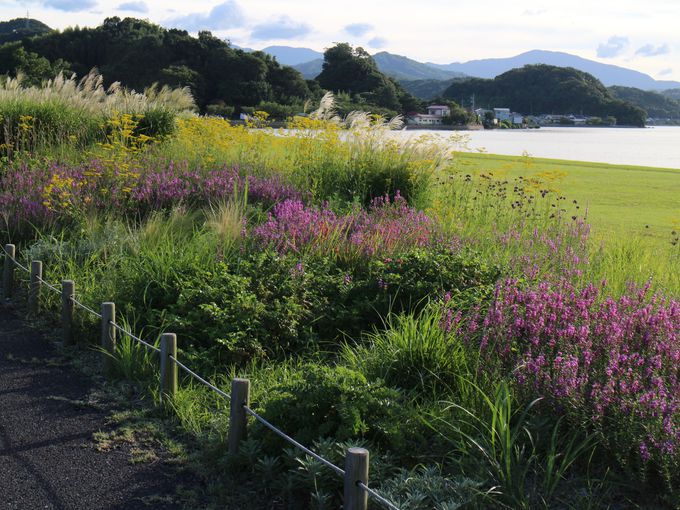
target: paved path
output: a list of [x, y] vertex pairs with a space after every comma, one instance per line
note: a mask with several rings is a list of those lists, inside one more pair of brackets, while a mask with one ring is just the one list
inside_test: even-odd
[[130, 464], [128, 450], [122, 448], [103, 453], [94, 448], [93, 433], [110, 429], [106, 423], [106, 413], [89, 406], [77, 406], [72, 402], [86, 400], [93, 383], [69, 366], [50, 366], [48, 361], [57, 354], [42, 335], [28, 328], [13, 311], [0, 303], [0, 510], [67, 509], [122, 509], [179, 508], [170, 502], [162, 502], [160, 497], [172, 494], [173, 481], [160, 461], [154, 464]]

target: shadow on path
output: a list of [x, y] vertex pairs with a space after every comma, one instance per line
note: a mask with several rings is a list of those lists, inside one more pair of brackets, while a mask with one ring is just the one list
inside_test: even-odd
[[0, 508], [11, 510], [42, 508], [58, 510], [93, 509], [167, 509], [180, 508], [166, 497], [174, 495], [176, 474], [161, 463], [133, 464], [129, 463], [129, 448], [121, 448], [106, 452], [97, 451], [93, 439], [93, 433], [110, 430], [105, 412], [82, 403], [87, 401], [93, 383], [70, 367], [47, 362], [56, 355], [54, 349], [41, 334], [27, 327], [10, 308], [0, 303]]

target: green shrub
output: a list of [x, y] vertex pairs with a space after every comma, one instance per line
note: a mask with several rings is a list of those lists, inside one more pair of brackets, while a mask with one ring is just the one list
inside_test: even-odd
[[259, 111], [264, 111], [269, 114], [269, 120], [286, 120], [302, 110], [302, 107], [297, 105], [285, 105], [274, 102], [262, 102], [255, 108]]
[[234, 115], [235, 110], [234, 106], [227, 105], [222, 102], [217, 103], [206, 105], [206, 115], [220, 116], [229, 119]]
[[[371, 382], [360, 372], [341, 366], [326, 366], [313, 363], [304, 363], [285, 380], [268, 391], [259, 411], [264, 417], [304, 444], [310, 444], [317, 439], [329, 437], [339, 441], [361, 438], [384, 441], [389, 434], [387, 427], [399, 422], [400, 402], [401, 397], [398, 391], [386, 387], [380, 382]], [[254, 433], [265, 442], [270, 442], [274, 436], [267, 429]]]
[[[213, 361], [241, 363], [264, 356], [281, 358], [293, 352], [315, 352], [323, 344], [325, 349], [336, 350], [338, 337], [346, 335], [359, 339], [363, 333], [383, 325], [383, 320], [392, 312], [420, 311], [430, 298], [450, 293], [452, 297], [450, 304], [465, 308], [488, 296], [498, 275], [498, 270], [488, 268], [473, 257], [443, 252], [420, 250], [396, 259], [370, 261], [367, 267], [346, 267], [334, 258], [314, 256], [301, 260], [294, 254], [280, 255], [272, 251], [248, 253], [232, 263], [218, 263], [214, 269], [202, 269], [198, 265], [169, 273], [182, 277], [172, 282], [173, 290], [164, 285], [156, 292], [158, 277], [143, 284], [147, 304], [153, 301], [155, 309], [167, 308], [163, 318], [191, 344], [198, 348], [208, 349]], [[177, 295], [170, 303], [164, 298], [163, 294]]]
[[139, 134], [143, 134], [156, 139], [164, 138], [173, 134], [176, 129], [176, 112], [165, 108], [160, 107], [156, 108], [152, 108], [144, 112], [142, 117], [138, 121], [135, 131]]
[[[351, 367], [362, 372], [370, 379], [383, 379], [389, 385], [409, 390], [416, 389], [420, 390], [449, 389], [456, 387], [459, 377], [469, 377], [474, 368], [470, 363], [463, 343], [453, 335], [445, 333], [442, 327], [442, 314], [434, 308], [429, 308], [417, 315], [391, 315], [388, 320], [388, 328], [364, 336], [366, 340], [362, 345], [354, 347], [347, 345], [343, 348], [342, 358]], [[426, 391], [426, 396], [430, 395], [431, 391]]]

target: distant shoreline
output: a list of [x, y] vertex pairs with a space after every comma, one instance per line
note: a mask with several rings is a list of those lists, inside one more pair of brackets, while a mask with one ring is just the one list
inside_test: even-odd
[[477, 131], [485, 129], [483, 126], [478, 124], [460, 125], [433, 125], [429, 126], [425, 125], [407, 125], [403, 126], [405, 130], [426, 130], [449, 131]]

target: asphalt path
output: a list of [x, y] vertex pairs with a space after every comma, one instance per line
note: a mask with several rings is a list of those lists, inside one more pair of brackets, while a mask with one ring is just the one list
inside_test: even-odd
[[132, 464], [126, 446], [103, 452], [97, 449], [92, 435], [99, 431], [109, 431], [111, 427], [107, 423], [107, 412], [92, 406], [76, 404], [87, 400], [94, 383], [69, 365], [50, 363], [58, 354], [42, 334], [28, 327], [12, 309], [0, 304], [0, 509], [16, 510], [53, 509], [125, 509], [180, 508], [171, 500], [176, 480], [171, 469], [160, 462]]

